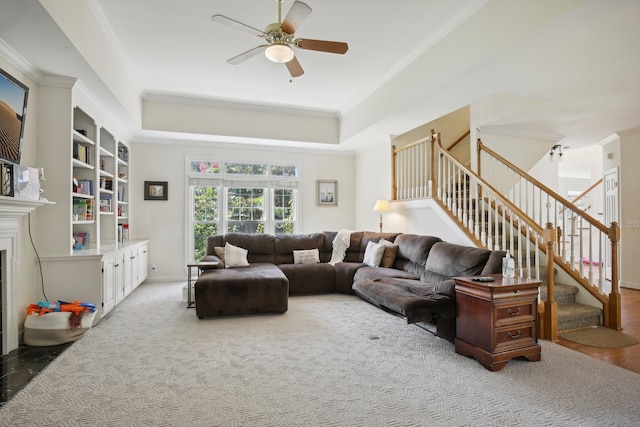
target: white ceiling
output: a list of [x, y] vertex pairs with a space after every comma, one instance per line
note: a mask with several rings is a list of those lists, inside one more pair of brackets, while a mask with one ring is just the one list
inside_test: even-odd
[[[277, 20], [277, 0], [0, 0], [0, 51], [37, 78], [49, 73], [77, 77], [116, 113], [125, 116], [134, 139], [177, 135], [147, 128], [132, 106], [142, 99], [164, 99], [199, 105], [205, 101], [224, 102], [238, 110], [296, 109], [312, 115], [335, 117], [340, 130], [337, 144], [324, 144], [333, 149], [354, 149], [374, 140], [385, 140], [459, 108], [488, 99], [502, 99], [513, 105], [515, 99], [521, 107], [481, 123], [486, 131], [538, 136], [572, 146], [598, 143], [616, 132], [640, 129], [640, 57], [638, 50], [640, 39], [640, 1], [632, 0], [446, 0], [398, 0], [393, 2], [372, 0], [304, 0], [314, 11], [299, 28], [297, 37], [348, 42], [350, 50], [344, 55], [295, 50], [305, 75], [291, 80], [284, 65], [272, 63], [260, 54], [239, 65], [228, 65], [225, 60], [261, 44], [261, 38], [210, 21], [213, 14], [222, 14], [259, 29]], [[215, 130], [200, 138], [238, 143], [240, 134], [216, 135]], [[90, 11], [97, 26], [80, 14], [83, 8]], [[268, 137], [272, 143], [292, 143], [284, 138]], [[283, 0], [283, 17], [294, 1]]]

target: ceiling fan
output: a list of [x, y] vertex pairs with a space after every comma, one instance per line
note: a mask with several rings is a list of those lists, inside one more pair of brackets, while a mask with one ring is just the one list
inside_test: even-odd
[[292, 47], [309, 50], [340, 54], [344, 54], [348, 49], [348, 44], [343, 42], [296, 38], [295, 33], [301, 23], [311, 14], [312, 10], [306, 3], [296, 0], [293, 4], [283, 22], [281, 18], [281, 12], [282, 0], [278, 0], [278, 22], [267, 25], [264, 31], [257, 29], [225, 16], [218, 14], [212, 16], [213, 21], [222, 24], [256, 35], [265, 39], [266, 43], [227, 60], [228, 64], [237, 65], [262, 52], [273, 62], [284, 63], [292, 77], [297, 77], [302, 75], [304, 71], [296, 57]]

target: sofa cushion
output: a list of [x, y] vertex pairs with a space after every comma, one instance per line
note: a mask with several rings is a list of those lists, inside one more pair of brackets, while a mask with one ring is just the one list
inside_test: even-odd
[[380, 265], [380, 266], [388, 268], [393, 267], [397, 254], [398, 248], [399, 247], [392, 242], [383, 238], [378, 241], [378, 243], [386, 248], [385, 249]]
[[423, 322], [430, 322], [434, 313], [446, 318], [455, 318], [455, 300], [443, 295], [433, 293], [433, 285], [410, 279], [390, 278], [376, 280], [358, 280], [353, 285], [353, 291], [361, 298], [379, 307], [387, 309], [405, 317], [408, 323]]
[[432, 236], [426, 236], [411, 234], [399, 234], [393, 243], [398, 244], [398, 253], [393, 267], [399, 269], [403, 270], [417, 277], [421, 276], [425, 269], [425, 264], [428, 256], [433, 245], [442, 241], [440, 238]]
[[225, 245], [224, 251], [225, 267], [227, 268], [242, 267], [249, 266], [247, 259], [247, 250], [233, 245], [227, 242]]
[[370, 241], [367, 245], [364, 255], [363, 263], [371, 267], [377, 267], [379, 266], [385, 251], [385, 247], [377, 243]]
[[441, 242], [434, 244], [427, 260], [424, 273], [421, 276], [421, 281], [429, 283], [438, 283], [457, 276], [466, 276], [477, 275], [481, 273], [489, 257], [491, 251], [485, 249], [454, 244], [446, 242]]
[[353, 294], [352, 286], [354, 281], [354, 275], [362, 268], [366, 266], [361, 263], [345, 262], [341, 262], [334, 265], [335, 273], [335, 292], [345, 293], [349, 294]]
[[278, 266], [289, 281], [289, 292], [291, 295], [302, 294], [330, 293], [335, 292], [335, 271], [333, 266], [327, 263], [318, 263], [314, 264], [279, 264]]
[[489, 258], [480, 275], [496, 274], [500, 274], [502, 271], [502, 258], [506, 256], [506, 251], [496, 250], [491, 252]]
[[[272, 312], [286, 312], [288, 307], [289, 282], [284, 274], [277, 266], [267, 263], [255, 263], [245, 267], [226, 269], [210, 270], [203, 272], [197, 279], [194, 286], [195, 290], [196, 315], [201, 318], [207, 316]], [[247, 280], [248, 276], [252, 280]]]
[[363, 266], [355, 272], [353, 278], [352, 283], [356, 281], [363, 280], [375, 280], [385, 278], [398, 278], [418, 280], [419, 278], [405, 271], [392, 268], [387, 268], [381, 267], [375, 268], [373, 267]]
[[225, 242], [231, 243], [231, 244], [248, 250], [248, 263], [274, 263], [274, 244], [275, 238], [273, 235], [265, 234], [230, 233], [229, 233], [224, 236]]
[[224, 260], [225, 262], [224, 254], [225, 248], [223, 247], [214, 247], [215, 254], [219, 259], [223, 266], [224, 266]]
[[310, 234], [296, 234], [276, 235], [274, 238], [274, 264], [292, 264], [295, 262], [293, 252], [295, 250], [305, 250], [318, 249], [319, 261], [324, 262], [328, 261], [327, 257], [323, 256], [325, 251], [325, 244], [324, 246], [325, 236], [321, 233], [314, 233]]

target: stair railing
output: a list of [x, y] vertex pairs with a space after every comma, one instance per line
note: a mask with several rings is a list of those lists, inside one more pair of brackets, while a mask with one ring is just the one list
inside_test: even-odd
[[425, 173], [429, 168], [429, 146], [430, 136], [402, 147], [392, 146], [392, 200], [399, 200], [416, 199], [430, 197], [430, 185], [427, 178], [429, 176]]
[[[547, 278], [547, 300], [541, 303], [541, 337], [557, 341], [557, 304], [554, 297], [553, 264], [546, 261], [547, 250], [552, 252], [556, 234], [551, 224], [540, 225], [500, 192], [449, 154], [442, 146], [439, 133], [432, 132], [431, 141], [431, 157], [434, 161], [431, 170], [431, 181], [434, 187], [433, 194], [434, 199], [450, 216], [461, 224], [463, 230], [478, 246], [493, 250], [509, 251], [514, 257], [517, 277], [541, 279], [541, 274], [545, 273]], [[547, 266], [546, 271], [541, 272], [541, 267], [545, 262]]]
[[538, 225], [549, 224], [556, 230], [557, 243], [553, 253], [554, 262], [603, 305], [604, 325], [617, 330], [621, 330], [621, 320], [619, 282], [619, 245], [620, 231], [617, 222], [612, 222], [608, 227], [592, 216], [541, 183], [487, 147], [478, 138], [478, 174], [498, 192]]

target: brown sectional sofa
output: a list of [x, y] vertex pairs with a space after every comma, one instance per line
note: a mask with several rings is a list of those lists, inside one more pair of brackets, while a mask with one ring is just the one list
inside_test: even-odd
[[[224, 268], [222, 261], [217, 268], [204, 271], [195, 282], [195, 301], [196, 315], [200, 318], [219, 315], [270, 312], [286, 312], [289, 295], [328, 293], [334, 292], [355, 294], [364, 300], [381, 308], [406, 318], [407, 323], [427, 322], [436, 324], [436, 334], [453, 342], [455, 335], [455, 292], [452, 277], [495, 273], [499, 273], [504, 252], [487, 250], [444, 242], [439, 237], [410, 234], [365, 232], [351, 232], [349, 247], [342, 262], [330, 265], [336, 231], [308, 234], [279, 235], [231, 233], [209, 237], [206, 261], [221, 261], [215, 254], [215, 247], [224, 247], [226, 243], [246, 249], [249, 267]], [[383, 238], [397, 245], [397, 254], [391, 267], [372, 267], [362, 263], [368, 242], [376, 243]], [[320, 263], [294, 264], [293, 250], [318, 249]]]

